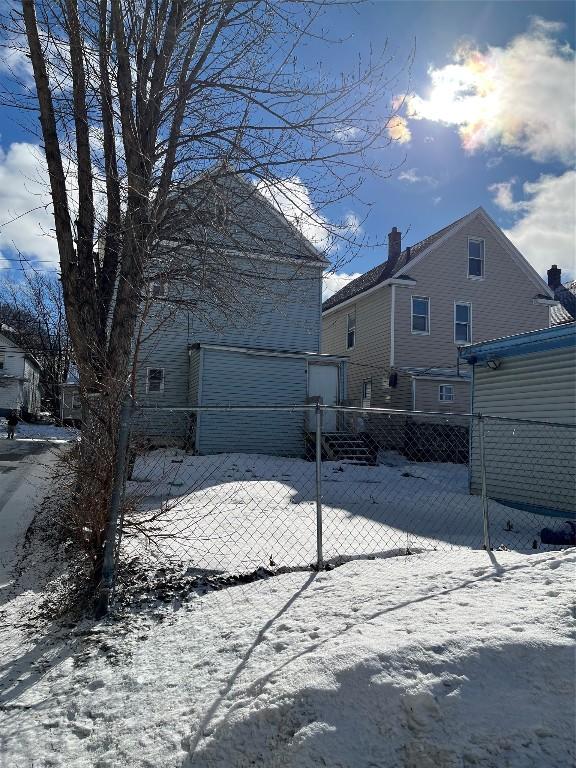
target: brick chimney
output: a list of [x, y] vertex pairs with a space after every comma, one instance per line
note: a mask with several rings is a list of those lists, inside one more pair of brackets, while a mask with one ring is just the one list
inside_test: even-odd
[[393, 260], [397, 259], [400, 255], [401, 251], [401, 232], [397, 231], [397, 227], [393, 227], [391, 231], [388, 235], [388, 260]]
[[552, 290], [556, 290], [561, 284], [561, 270], [554, 263], [547, 272], [548, 281], [548, 285]]

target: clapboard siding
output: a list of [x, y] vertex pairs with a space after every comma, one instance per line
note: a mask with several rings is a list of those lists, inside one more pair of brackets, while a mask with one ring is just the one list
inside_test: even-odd
[[[471, 390], [470, 383], [466, 381], [443, 380], [445, 381], [426, 379], [417, 377], [415, 385], [415, 410], [439, 412], [466, 413], [470, 411]], [[450, 402], [440, 402], [439, 397], [439, 389], [440, 385], [449, 385], [454, 387], [454, 401]]]
[[[390, 394], [386, 386], [390, 371], [390, 287], [385, 287], [367, 296], [359, 296], [355, 302], [322, 317], [322, 351], [325, 353], [349, 356], [348, 371], [348, 391], [347, 396], [353, 405], [361, 405], [362, 382], [367, 379], [371, 380], [372, 388], [371, 406], [388, 407]], [[347, 349], [347, 316], [351, 311], [356, 311], [356, 341], [353, 349]]]
[[576, 424], [576, 351], [572, 348], [531, 354], [523, 356], [504, 358], [497, 370], [492, 370], [483, 365], [476, 365], [474, 371], [474, 411], [477, 413]]
[[[454, 302], [459, 301], [472, 303], [472, 342], [502, 337], [549, 326], [549, 307], [533, 303], [535, 295], [542, 291], [501, 245], [481, 216], [477, 215], [464, 229], [454, 233], [430, 255], [404, 269], [404, 273], [418, 281], [412, 289], [396, 290], [395, 311], [395, 365], [400, 366], [430, 366], [441, 367], [456, 366], [457, 346], [454, 341]], [[411, 296], [430, 297], [430, 335], [418, 335], [411, 332]], [[479, 237], [485, 239], [485, 278], [481, 280], [467, 278], [468, 258], [468, 237]]]
[[[307, 393], [307, 361], [303, 358], [256, 355], [224, 350], [203, 349], [202, 370], [202, 406], [249, 405], [304, 405]], [[197, 447], [200, 453], [241, 452], [251, 452], [278, 455], [302, 455], [304, 448], [304, 412], [287, 413], [270, 411], [254, 413], [227, 412], [221, 413], [203, 413], [199, 415], [198, 440]]]
[[[220, 310], [210, 305], [210, 300], [200, 301], [196, 312], [178, 312], [172, 318], [169, 298], [164, 304], [160, 301], [147, 320], [138, 354], [137, 377], [137, 393], [139, 402], [146, 406], [171, 407], [192, 404], [194, 395], [189, 377], [188, 347], [196, 342], [262, 349], [320, 352], [321, 268], [317, 266], [283, 264], [259, 259], [257, 267], [263, 271], [261, 277], [256, 277], [250, 289], [239, 289], [232, 304]], [[165, 369], [164, 393], [146, 394], [146, 371], [148, 367]], [[252, 260], [243, 260], [244, 268], [255, 268]], [[223, 390], [222, 397], [229, 399]]]
[[[484, 419], [487, 490], [489, 497], [566, 512], [576, 513], [576, 358], [574, 349], [561, 349], [502, 359], [500, 368], [492, 370], [481, 364], [475, 365], [473, 401], [474, 413], [536, 421], [545, 423], [532, 424], [520, 421], [500, 421], [489, 418]], [[481, 492], [481, 475], [478, 428], [477, 421], [473, 427], [472, 452], [471, 491], [477, 494]]]

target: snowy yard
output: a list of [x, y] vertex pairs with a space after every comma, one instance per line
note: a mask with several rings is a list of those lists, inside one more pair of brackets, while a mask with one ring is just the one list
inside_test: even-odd
[[452, 768], [570, 768], [574, 758], [574, 690], [573, 615], [570, 608], [576, 557], [574, 551], [528, 555], [463, 551], [349, 563], [329, 572], [288, 574], [198, 597], [185, 604], [98, 625], [85, 622], [59, 636], [52, 634], [31, 649], [22, 644], [14, 658], [4, 658], [0, 716], [0, 765], [12, 768], [272, 768]]
[[[256, 455], [226, 454], [211, 456], [190, 456], [180, 450], [157, 450], [138, 458], [127, 491], [136, 510], [127, 516], [122, 558], [162, 564], [169, 562], [203, 569], [226, 572], [247, 572], [261, 566], [309, 566], [316, 558], [316, 537], [315, 464], [303, 460]], [[464, 464], [413, 463], [396, 453], [381, 454], [379, 466], [362, 466], [341, 462], [323, 462], [322, 479], [324, 559], [328, 560], [411, 551], [460, 548], [482, 549], [483, 542], [483, 518], [481, 498], [468, 494], [468, 470]], [[550, 519], [524, 513], [491, 501], [489, 507], [494, 547], [505, 546], [512, 549], [528, 551]]]
[[[41, 441], [60, 442], [68, 442], [77, 440], [79, 436], [79, 430], [69, 427], [60, 427], [55, 425], [37, 424], [20, 422], [16, 429], [16, 439]], [[0, 419], [0, 439], [6, 439], [6, 419]]]

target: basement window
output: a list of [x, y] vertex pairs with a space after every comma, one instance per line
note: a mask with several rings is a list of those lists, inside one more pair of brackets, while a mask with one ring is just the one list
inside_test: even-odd
[[454, 402], [454, 385], [439, 385], [439, 402], [444, 403], [448, 402], [450, 403]]

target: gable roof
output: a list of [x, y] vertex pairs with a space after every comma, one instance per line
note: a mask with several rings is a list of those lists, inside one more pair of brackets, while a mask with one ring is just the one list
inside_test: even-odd
[[554, 326], [572, 322], [576, 320], [576, 280], [566, 284], [560, 284], [554, 291], [554, 297], [560, 304], [551, 308], [551, 324]]
[[352, 281], [323, 303], [323, 312], [333, 308], [370, 289], [375, 287], [388, 279], [409, 278], [402, 273], [431, 252], [447, 238], [477, 216], [481, 216], [497, 238], [501, 240], [503, 246], [540, 290], [544, 291], [544, 296], [552, 293], [547, 285], [504, 234], [482, 207], [479, 207], [417, 243], [411, 247], [403, 250], [397, 259], [388, 260]]
[[372, 288], [397, 274], [410, 262], [410, 263], [459, 224], [472, 215], [473, 212], [455, 221], [432, 234], [410, 247], [403, 250], [397, 259], [388, 260], [378, 265], [349, 283], [324, 302], [322, 307], [323, 311], [330, 309]]
[[172, 199], [173, 205], [167, 220], [167, 239], [174, 238], [174, 232], [178, 232], [178, 239], [191, 245], [294, 259], [322, 265], [329, 262], [314, 246], [270, 201], [266, 199], [250, 180], [221, 164], [202, 174], [192, 181], [177, 189]]

